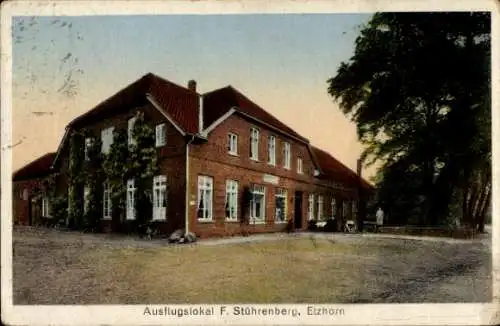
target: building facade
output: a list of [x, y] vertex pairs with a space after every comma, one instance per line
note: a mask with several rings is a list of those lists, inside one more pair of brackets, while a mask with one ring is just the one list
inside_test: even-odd
[[[151, 183], [152, 219], [160, 224], [163, 231], [168, 233], [181, 228], [202, 237], [230, 235], [234, 234], [284, 231], [288, 228], [305, 229], [310, 219], [324, 221], [334, 217], [339, 220], [352, 219], [356, 212], [360, 187], [370, 189], [366, 182], [327, 153], [311, 145], [308, 140], [297, 133], [231, 86], [200, 95], [196, 90], [196, 82], [190, 81], [187, 88], [172, 83], [152, 74], [147, 74], [83, 115], [70, 122], [52, 163], [52, 171], [58, 173], [56, 187], [59, 194], [68, 194], [70, 140], [69, 135], [74, 131], [86, 130], [86, 142], [99, 137], [102, 144], [101, 154], [107, 155], [117, 129], [126, 130], [129, 143], [134, 141], [131, 131], [138, 113], [143, 114], [145, 122], [155, 130], [155, 145], [159, 168]], [[134, 199], [137, 192], [134, 177], [124, 180], [127, 185], [125, 219], [133, 221], [136, 217]], [[102, 194], [102, 224], [109, 223], [111, 217], [110, 192], [104, 182]]]

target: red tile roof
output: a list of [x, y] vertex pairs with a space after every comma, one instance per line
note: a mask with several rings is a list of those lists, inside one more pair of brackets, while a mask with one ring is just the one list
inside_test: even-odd
[[42, 177], [49, 175], [51, 171], [50, 168], [52, 164], [56, 154], [55, 152], [44, 154], [44, 155], [34, 160], [15, 172], [14, 171], [13, 177], [13, 181], [17, 181]]
[[290, 135], [303, 141], [308, 143], [308, 140], [297, 133], [291, 128], [286, 125], [262, 108], [256, 104], [240, 92], [231, 86], [227, 86], [210, 92], [203, 95], [203, 112], [204, 128], [208, 127], [219, 118], [233, 108], [242, 113], [250, 116], [273, 127], [286, 134]]
[[146, 93], [151, 95], [182, 130], [188, 133], [198, 133], [198, 114], [199, 94], [184, 87], [180, 86], [151, 73], [148, 73], [141, 78], [127, 86], [93, 108], [89, 111], [71, 121], [69, 126], [81, 126], [101, 118], [115, 114], [121, 110], [127, 110], [131, 106], [138, 105], [144, 101]]
[[[313, 156], [317, 162], [322, 176], [327, 179], [329, 179], [352, 186], [356, 186], [359, 180], [359, 176], [352, 170], [333, 157], [330, 153], [311, 145], [311, 148]], [[361, 178], [361, 182], [364, 188], [369, 189], [374, 188], [365, 180]]]

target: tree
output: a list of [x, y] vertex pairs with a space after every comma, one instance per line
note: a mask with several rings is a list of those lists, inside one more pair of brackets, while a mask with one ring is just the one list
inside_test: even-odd
[[[478, 204], [479, 198], [489, 196], [484, 190], [488, 177], [478, 178], [479, 171], [488, 171], [491, 152], [489, 143], [490, 123], [490, 76], [490, 17], [488, 13], [377, 13], [363, 29], [356, 40], [355, 53], [349, 61], [341, 64], [336, 75], [328, 81], [328, 93], [338, 102], [343, 113], [356, 123], [359, 138], [366, 148], [362, 156], [365, 164], [381, 163], [379, 190], [379, 198], [391, 211], [391, 216], [401, 222], [415, 222], [421, 224], [440, 224], [448, 214], [453, 198], [452, 194], [459, 190], [464, 194], [464, 218], [470, 218], [471, 205], [482, 208], [485, 202]], [[481, 190], [471, 191], [471, 186], [480, 179]], [[473, 212], [481, 211], [474, 207]]]

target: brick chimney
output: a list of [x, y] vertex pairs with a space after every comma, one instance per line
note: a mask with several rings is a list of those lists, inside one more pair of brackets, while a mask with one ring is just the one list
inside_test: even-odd
[[189, 80], [187, 86], [188, 89], [192, 91], [196, 92], [197, 84], [195, 80]]

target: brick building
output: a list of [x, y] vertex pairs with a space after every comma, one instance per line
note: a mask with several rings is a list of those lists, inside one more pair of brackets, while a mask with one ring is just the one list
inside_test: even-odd
[[[62, 194], [68, 194], [69, 135], [72, 131], [87, 130], [89, 139], [100, 136], [103, 154], [107, 152], [113, 140], [114, 130], [129, 129], [129, 140], [132, 141], [130, 130], [138, 111], [142, 112], [146, 121], [154, 128], [159, 169], [151, 184], [152, 194], [153, 220], [160, 222], [165, 233], [179, 229], [186, 229], [202, 237], [243, 233], [280, 231], [292, 224], [297, 230], [306, 228], [308, 219], [326, 220], [332, 217], [352, 218], [357, 206], [359, 186], [369, 190], [371, 186], [327, 153], [311, 145], [309, 141], [281, 122], [230, 85], [201, 95], [196, 90], [196, 81], [189, 81], [187, 89], [152, 74], [147, 74], [68, 124], [65, 135], [52, 162], [53, 171], [58, 171], [57, 191]], [[136, 188], [132, 177], [127, 181], [126, 220], [135, 220], [133, 205]], [[109, 191], [104, 188], [102, 202], [104, 207], [102, 221], [108, 224], [110, 219]]]

